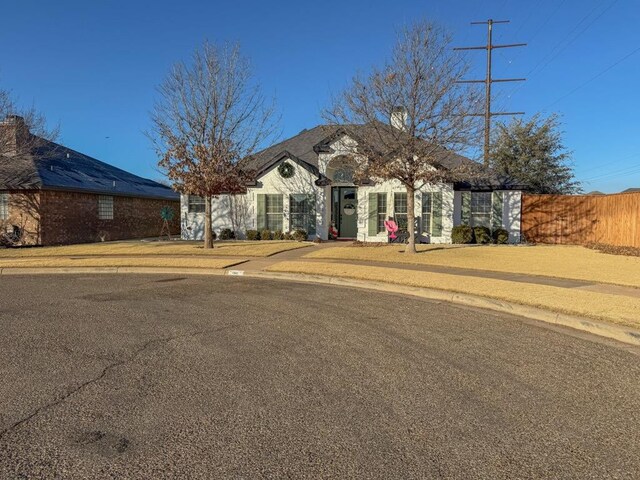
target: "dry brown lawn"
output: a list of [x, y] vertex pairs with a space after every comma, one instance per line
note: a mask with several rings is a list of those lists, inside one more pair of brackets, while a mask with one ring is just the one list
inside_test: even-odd
[[222, 269], [246, 261], [246, 259], [238, 258], [231, 259], [213, 258], [177, 257], [146, 256], [138, 257], [97, 256], [95, 257], [44, 257], [0, 258], [0, 268], [16, 268], [89, 267], [164, 267], [198, 269]]
[[283, 261], [266, 269], [273, 272], [284, 272], [331, 276], [362, 280], [392, 283], [398, 285], [436, 289], [482, 296], [565, 313], [578, 315], [636, 328], [640, 327], [640, 298], [534, 284], [526, 284], [502, 280], [436, 273], [404, 270], [400, 268], [366, 266], [330, 263], [295, 261]]
[[179, 241], [169, 242], [120, 241], [122, 242], [110, 242], [62, 246], [12, 249], [0, 249], [0, 259], [9, 258], [53, 257], [64, 256], [115, 256], [122, 255], [157, 256], [188, 255], [241, 257], [266, 257], [289, 250], [308, 247], [313, 244], [309, 242], [277, 241], [251, 242], [245, 241], [216, 243], [214, 249], [206, 250], [202, 247], [202, 242], [185, 242]]
[[403, 253], [404, 247], [397, 245], [374, 247], [347, 246], [319, 249], [304, 256], [308, 258], [341, 259], [408, 264], [447, 266], [462, 268], [537, 275], [590, 281], [636, 287], [640, 288], [640, 257], [631, 257], [605, 254], [579, 246], [508, 246], [480, 246], [466, 247], [427, 245], [418, 246], [420, 253], [410, 256]]

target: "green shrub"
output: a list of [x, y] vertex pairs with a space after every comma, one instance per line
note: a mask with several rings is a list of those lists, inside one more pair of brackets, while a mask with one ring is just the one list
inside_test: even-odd
[[217, 239], [217, 235], [215, 231], [212, 231], [212, 239], [215, 241]]
[[272, 236], [273, 240], [284, 240], [285, 236], [284, 232], [280, 231], [274, 231]]
[[486, 244], [491, 243], [492, 238], [491, 235], [491, 231], [488, 227], [482, 226], [477, 226], [473, 228], [475, 240], [476, 243], [481, 244]]
[[285, 232], [284, 235], [284, 240], [294, 240], [293, 235], [292, 236], [291, 232]]
[[452, 243], [457, 244], [468, 244], [473, 243], [473, 232], [472, 228], [468, 225], [459, 225], [453, 227], [451, 235]]
[[226, 228], [221, 230], [220, 235], [220, 240], [228, 240], [235, 239], [235, 232], [228, 228]]
[[306, 241], [308, 237], [307, 231], [300, 229], [296, 230], [292, 233], [292, 235], [293, 239], [299, 242]]
[[245, 235], [247, 240], [251, 240], [255, 241], [256, 240], [260, 240], [260, 235], [258, 231], [256, 230], [247, 230]]
[[492, 235], [494, 243], [499, 244], [507, 244], [509, 240], [509, 233], [506, 229], [500, 228], [493, 230]]
[[260, 239], [263, 240], [271, 240], [272, 238], [272, 233], [270, 230], [266, 229], [265, 229], [260, 232]]

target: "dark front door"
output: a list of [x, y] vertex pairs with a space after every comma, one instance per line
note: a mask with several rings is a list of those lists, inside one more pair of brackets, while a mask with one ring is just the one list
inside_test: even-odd
[[338, 236], [344, 238], [357, 238], [357, 189], [354, 187], [338, 187], [339, 194], [338, 203], [338, 211], [339, 221], [337, 222], [338, 228]]

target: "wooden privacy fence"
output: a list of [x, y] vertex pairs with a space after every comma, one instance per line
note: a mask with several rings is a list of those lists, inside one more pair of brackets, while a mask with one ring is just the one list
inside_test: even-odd
[[622, 193], [624, 194], [601, 195], [522, 195], [522, 217], [521, 228], [524, 239], [531, 242], [563, 244], [583, 244], [593, 242], [619, 246], [640, 247], [640, 193]]

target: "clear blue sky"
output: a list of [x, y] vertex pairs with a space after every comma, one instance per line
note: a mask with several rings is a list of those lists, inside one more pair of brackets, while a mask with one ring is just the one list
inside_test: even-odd
[[[566, 145], [573, 151], [578, 178], [585, 181], [585, 190], [617, 191], [640, 184], [640, 50], [583, 87], [592, 78], [640, 47], [640, 3], [636, 0], [438, 0], [208, 1], [38, 1], [23, 0], [3, 6], [0, 34], [0, 87], [11, 89], [24, 105], [34, 104], [53, 123], [59, 123], [64, 144], [145, 177], [158, 178], [155, 155], [143, 133], [149, 126], [148, 116], [158, 84], [174, 61], [187, 58], [202, 41], [240, 41], [267, 93], [276, 95], [282, 115], [283, 138], [320, 122], [320, 111], [332, 93], [342, 88], [353, 73], [381, 60], [393, 45], [395, 29], [419, 17], [440, 22], [452, 29], [459, 46], [485, 43], [485, 27], [468, 25], [471, 20], [510, 19], [512, 24], [496, 26], [496, 43], [529, 43], [528, 47], [502, 50], [494, 56], [494, 77], [529, 77], [525, 85], [512, 84], [496, 85], [496, 107], [533, 113], [557, 111], [563, 115]], [[484, 76], [484, 52], [470, 52], [479, 77]]]

